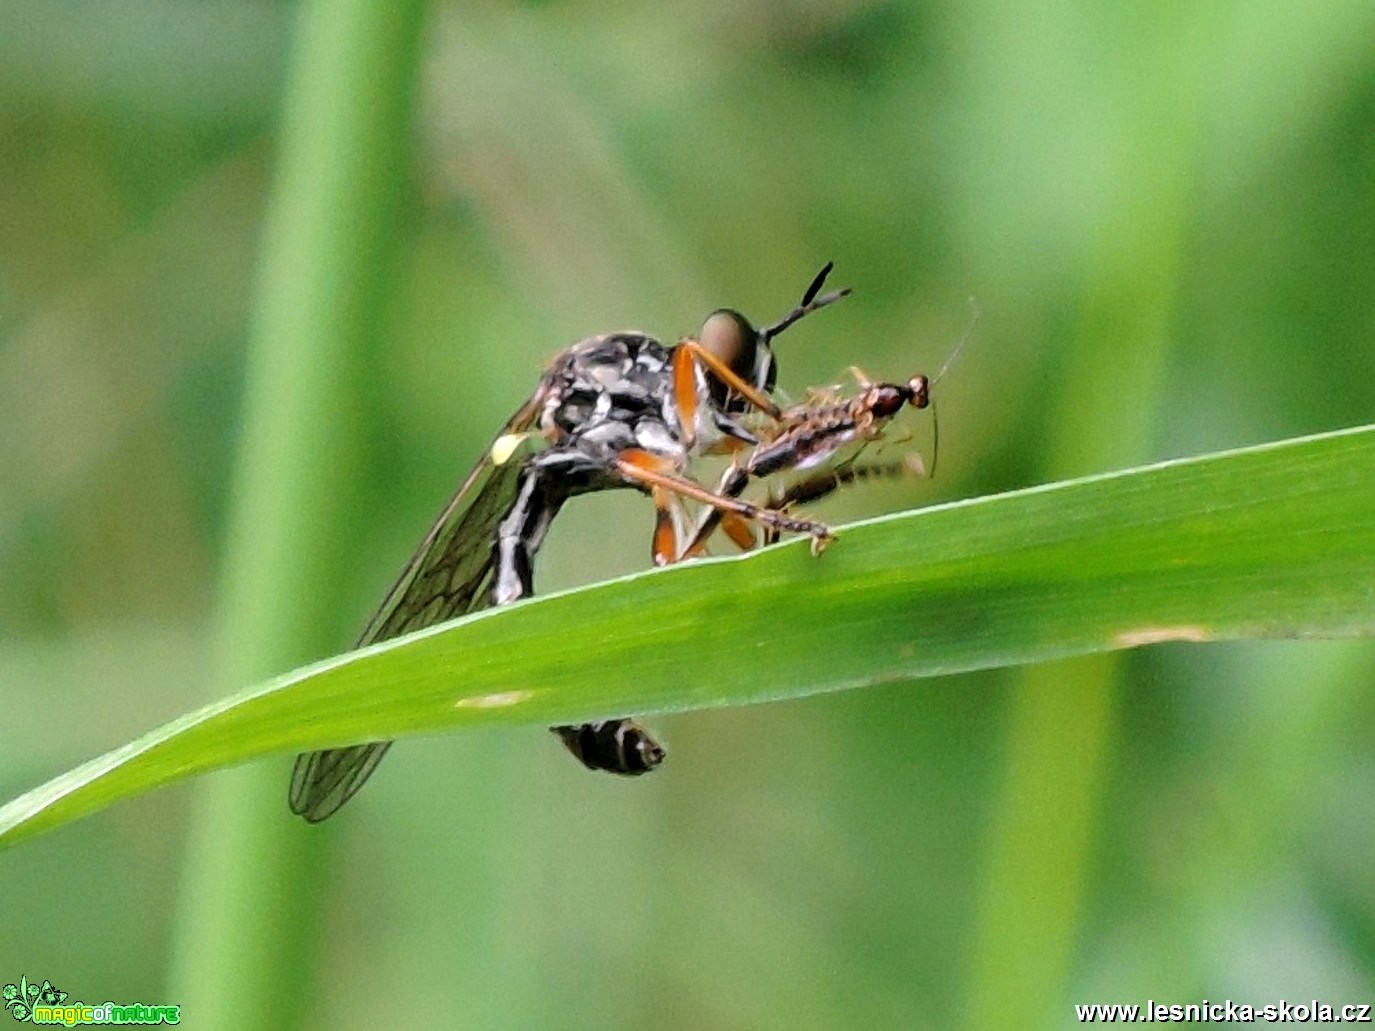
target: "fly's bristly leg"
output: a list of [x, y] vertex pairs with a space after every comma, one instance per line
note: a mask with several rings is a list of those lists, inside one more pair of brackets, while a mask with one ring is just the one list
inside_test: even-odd
[[548, 468], [549, 462], [531, 461], [523, 472], [518, 483], [516, 499], [508, 513], [497, 526], [496, 538], [492, 545], [494, 570], [490, 602], [495, 606], [510, 604], [531, 594], [533, 590], [533, 560], [567, 495], [561, 491], [552, 489], [555, 481]]
[[775, 402], [746, 381], [723, 361], [697, 341], [690, 339], [685, 339], [678, 345], [684, 353], [707, 368], [717, 380], [736, 393], [756, 409], [775, 419], [781, 416], [781, 411]]
[[728, 494], [715, 492], [690, 479], [665, 471], [646, 453], [626, 451], [614, 461], [615, 469], [626, 481], [652, 492], [655, 488], [667, 491], [722, 511], [737, 515], [766, 527], [772, 527], [782, 531], [811, 535], [818, 546], [822, 546], [833, 537], [830, 528], [824, 524], [813, 520], [796, 518], [785, 513], [746, 502]]

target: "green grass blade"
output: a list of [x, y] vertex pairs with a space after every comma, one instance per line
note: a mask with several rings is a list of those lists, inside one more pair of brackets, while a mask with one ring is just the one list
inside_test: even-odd
[[[236, 435], [236, 462], [217, 592], [221, 665], [208, 680], [231, 686], [254, 682], [333, 647], [332, 620], [357, 497], [369, 354], [377, 350], [405, 218], [398, 216], [410, 185], [413, 99], [419, 74], [428, 5], [421, 0], [309, 0], [294, 6], [296, 18], [247, 342], [242, 413]], [[248, 1030], [300, 1026], [308, 1007], [319, 954], [321, 893], [316, 890], [327, 841], [298, 835], [286, 820], [272, 820], [284, 792], [285, 764], [265, 764], [203, 784], [192, 803], [166, 978], [169, 991], [202, 1026]], [[245, 986], [251, 986], [252, 1006], [245, 1006]]]
[[753, 555], [650, 572], [486, 612], [296, 671], [190, 714], [61, 776], [0, 809], [1, 847], [163, 783], [264, 755], [494, 722], [546, 724], [608, 715], [732, 705], [1117, 649], [1160, 641], [1370, 635], [1375, 623], [1375, 426], [1179, 461], [922, 510], [848, 526], [819, 561], [801, 541]]

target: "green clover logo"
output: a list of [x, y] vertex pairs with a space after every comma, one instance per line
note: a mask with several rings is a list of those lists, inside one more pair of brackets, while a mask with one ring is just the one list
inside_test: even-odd
[[26, 977], [21, 977], [19, 984], [9, 983], [0, 988], [0, 1000], [16, 1021], [32, 1021], [34, 1006], [40, 1002], [46, 1005], [59, 1005], [69, 997], [67, 992], [63, 992], [46, 979], [41, 984], [28, 982]]

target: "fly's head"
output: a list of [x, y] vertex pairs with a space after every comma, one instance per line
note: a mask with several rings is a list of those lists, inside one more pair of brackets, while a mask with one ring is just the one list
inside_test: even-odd
[[[768, 339], [759, 331], [755, 329], [744, 315], [732, 309], [719, 309], [707, 317], [698, 337], [701, 347], [716, 358], [745, 383], [766, 394], [771, 393], [776, 384], [776, 365]], [[714, 376], [709, 378], [711, 395], [718, 407], [730, 412], [739, 412], [745, 407], [744, 400]]]
[[[850, 293], [849, 287], [817, 296], [834, 265], [828, 262], [807, 288], [799, 305], [779, 320], [761, 329], [756, 329], [744, 315], [734, 309], [720, 309], [708, 316], [697, 339], [701, 347], [723, 363], [733, 374], [759, 392], [771, 394], [776, 384], [777, 370], [771, 345], [774, 338], [803, 317], [833, 303]], [[744, 411], [746, 401], [715, 377], [709, 377], [711, 396], [719, 408], [727, 412]]]

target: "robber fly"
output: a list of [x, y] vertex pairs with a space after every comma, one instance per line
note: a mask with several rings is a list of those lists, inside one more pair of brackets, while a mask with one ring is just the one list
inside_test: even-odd
[[[785, 414], [770, 397], [777, 378], [771, 342], [796, 321], [848, 295], [848, 289], [819, 294], [832, 267], [829, 262], [810, 284], [798, 306], [778, 321], [757, 331], [741, 313], [725, 308], [709, 315], [698, 336], [668, 346], [641, 332], [618, 332], [585, 339], [560, 353], [451, 499], [366, 626], [356, 645], [361, 647], [490, 606], [508, 604], [533, 593], [533, 560], [562, 504], [581, 493], [630, 487], [650, 495], [657, 511], [651, 551], [655, 564], [668, 564], [684, 556], [680, 515], [684, 498], [731, 515], [732, 525], [756, 523], [770, 533], [804, 533], [823, 543], [830, 533], [823, 524], [742, 501], [736, 493], [714, 492], [685, 475], [691, 461], [702, 454], [735, 452], [761, 444], [746, 416], [757, 411], [761, 419], [785, 420]], [[291, 811], [314, 823], [331, 816], [363, 786], [392, 743], [379, 741], [300, 754], [295, 762], [289, 796]], [[665, 752], [647, 731], [626, 718], [551, 729], [588, 768], [630, 775], [645, 773], [660, 764]]]

